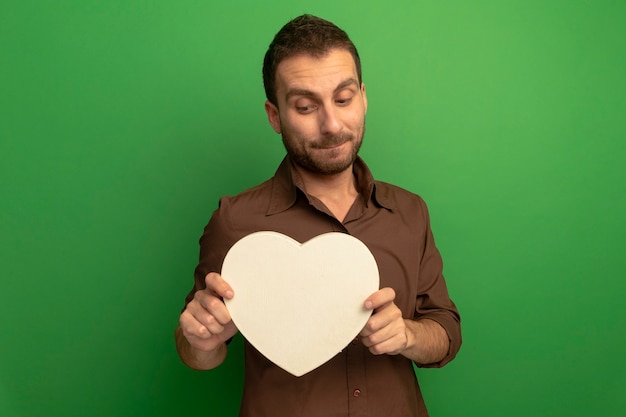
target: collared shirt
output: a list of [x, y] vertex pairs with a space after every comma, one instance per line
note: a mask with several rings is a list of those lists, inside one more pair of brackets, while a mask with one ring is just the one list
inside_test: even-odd
[[[279, 167], [274, 177], [233, 197], [222, 197], [200, 240], [200, 260], [195, 272], [195, 284], [186, 301], [190, 301], [197, 290], [205, 288], [204, 277], [210, 272], [219, 272], [226, 254], [232, 245], [244, 236], [260, 230], [275, 231], [289, 236], [302, 243], [322, 233], [333, 232], [347, 233], [359, 239], [370, 249], [379, 267], [380, 287], [392, 287], [396, 293], [395, 302], [406, 319], [428, 318], [441, 324], [449, 336], [450, 348], [446, 357], [438, 363], [416, 365], [439, 368], [454, 358], [461, 345], [460, 316], [449, 296], [442, 272], [442, 261], [433, 239], [426, 205], [420, 197], [401, 188], [375, 180], [363, 161], [358, 157], [353, 168], [359, 194], [343, 221], [338, 221], [319, 199], [307, 194], [303, 183], [287, 156]], [[401, 355], [373, 355], [356, 339], [322, 366], [300, 377], [295, 377], [270, 362], [245, 340], [245, 381], [240, 417], [403, 417], [428, 416], [413, 367], [413, 362]]]

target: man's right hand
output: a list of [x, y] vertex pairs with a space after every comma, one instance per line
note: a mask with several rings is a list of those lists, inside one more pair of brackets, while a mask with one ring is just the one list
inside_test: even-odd
[[237, 330], [223, 301], [224, 298], [229, 299], [233, 298], [234, 292], [230, 286], [219, 274], [212, 272], [205, 276], [206, 289], [197, 291], [194, 296], [193, 300], [189, 302], [180, 317], [180, 330], [192, 348], [207, 353], [215, 351], [236, 334]]

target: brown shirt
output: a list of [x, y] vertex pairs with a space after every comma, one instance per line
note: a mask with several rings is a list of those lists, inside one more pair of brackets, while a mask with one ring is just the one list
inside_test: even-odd
[[[302, 243], [325, 232], [343, 232], [360, 239], [373, 253], [379, 268], [381, 287], [392, 287], [397, 294], [395, 302], [406, 318], [427, 318], [438, 322], [446, 329], [450, 340], [450, 352], [441, 362], [417, 366], [440, 367], [453, 359], [461, 345], [460, 316], [449, 296], [442, 272], [442, 260], [433, 240], [426, 205], [420, 197], [398, 187], [374, 180], [365, 163], [359, 158], [355, 163], [354, 170], [359, 195], [343, 222], [338, 221], [319, 200], [305, 193], [303, 183], [286, 157], [273, 178], [234, 197], [223, 197], [201, 237], [200, 260], [195, 272], [195, 284], [186, 301], [190, 301], [197, 290], [204, 288], [204, 276], [210, 272], [219, 272], [224, 258], [230, 247], [241, 238], [253, 232], [263, 230], [280, 232]], [[245, 380], [240, 416], [245, 417], [382, 417], [428, 416], [411, 361], [401, 355], [373, 355], [356, 339], [327, 363], [300, 377], [293, 376], [270, 362], [246, 341], [245, 346]], [[288, 343], [289, 335], [278, 335]]]

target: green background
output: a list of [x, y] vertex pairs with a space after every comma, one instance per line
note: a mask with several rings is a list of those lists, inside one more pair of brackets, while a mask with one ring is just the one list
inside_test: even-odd
[[177, 359], [172, 336], [185, 295], [191, 286], [201, 232], [220, 196], [235, 193], [272, 175], [283, 154], [282, 144], [266, 122], [261, 75], [262, 57], [275, 32], [289, 19], [307, 11], [334, 21], [348, 32], [361, 52], [369, 101], [368, 128], [362, 154], [377, 177], [420, 193], [428, 202], [451, 293], [463, 315], [464, 345], [457, 359], [442, 370], [417, 370], [432, 416], [622, 416], [626, 407], [625, 221], [626, 205], [626, 4], [622, 1], [318, 1], [314, 3], [294, 1], [4, 1], [0, 3], [0, 269], [1, 277], [0, 416], [236, 416], [242, 387], [241, 338], [236, 339], [225, 365], [207, 374], [186, 369]]

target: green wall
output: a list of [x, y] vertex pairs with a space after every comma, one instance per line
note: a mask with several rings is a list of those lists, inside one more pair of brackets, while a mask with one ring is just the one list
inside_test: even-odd
[[346, 29], [361, 51], [369, 100], [368, 129], [362, 153], [377, 177], [422, 194], [431, 208], [434, 232], [445, 261], [448, 286], [463, 315], [464, 345], [457, 359], [443, 370], [418, 370], [432, 416], [622, 416], [626, 407], [626, 316], [624, 312], [626, 209], [626, 3], [619, 1], [408, 1], [389, 2], [320, 0], [316, 2], [280, 1], [30, 1], [6, 0], [0, 3], [0, 266], [1, 279], [0, 416], [235, 416], [241, 391], [241, 340], [236, 338], [228, 361], [219, 369], [205, 374], [185, 369], [176, 356], [172, 337], [183, 299], [191, 285], [201, 231], [221, 195], [235, 193], [270, 176], [283, 155], [282, 144], [264, 119], [261, 59], [273, 35], [288, 19], [307, 11], [328, 18]]

